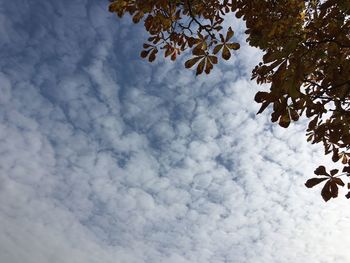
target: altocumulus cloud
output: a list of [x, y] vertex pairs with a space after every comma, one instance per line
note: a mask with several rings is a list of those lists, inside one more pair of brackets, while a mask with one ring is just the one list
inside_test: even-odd
[[320, 149], [305, 144], [304, 123], [295, 124], [286, 131], [270, 124], [268, 115], [256, 116], [257, 106], [252, 101], [257, 88], [249, 79], [249, 71], [261, 54], [245, 45], [231, 62], [221, 64], [211, 75], [195, 78], [193, 73], [182, 68], [181, 62], [171, 63], [160, 59], [151, 65], [137, 57], [143, 31], [126, 20], [119, 21], [106, 11], [108, 3], [88, 0], [36, 1], [14, 0], [0, 3], [0, 143], [0, 261], [5, 263], [88, 262], [288, 262], [350, 262], [346, 247], [350, 240], [350, 216], [349, 203], [343, 199], [324, 204], [317, 191], [307, 191], [302, 184], [312, 173], [314, 167], [324, 160]]

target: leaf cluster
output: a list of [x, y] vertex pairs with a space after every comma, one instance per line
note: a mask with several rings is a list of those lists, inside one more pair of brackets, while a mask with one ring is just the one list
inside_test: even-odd
[[196, 65], [196, 74], [209, 73], [213, 69], [213, 65], [218, 63], [218, 56], [221, 52], [221, 57], [226, 60], [230, 59], [232, 51], [239, 49], [240, 45], [236, 42], [232, 42], [232, 38], [234, 34], [231, 27], [226, 30], [223, 29], [224, 16], [228, 13], [232, 12], [232, 2], [227, 0], [222, 1], [218, 0], [203, 1], [198, 0], [113, 0], [109, 7], [109, 11], [116, 13], [120, 17], [128, 14], [132, 16], [132, 20], [136, 23], [143, 21], [146, 30], [150, 35], [143, 47], [140, 57], [147, 58], [150, 62], [154, 61], [159, 50], [163, 51], [165, 57], [169, 57], [174, 61], [184, 50], [190, 50], [193, 56], [185, 62], [185, 67], [190, 68]]
[[[256, 94], [255, 101], [261, 105], [259, 113], [263, 112], [268, 106], [272, 107], [271, 120], [286, 128], [293, 122], [304, 116], [309, 119], [306, 135], [311, 144], [322, 143], [326, 154], [331, 154], [333, 162], [341, 162], [343, 166], [343, 175], [350, 175], [350, 5], [350, 1], [329, 0], [206, 0], [113, 0], [109, 7], [110, 11], [121, 17], [127, 13], [131, 15], [135, 23], [142, 21], [149, 36], [140, 55], [152, 62], [161, 49], [165, 56], [175, 60], [184, 50], [189, 50], [193, 56], [184, 63], [186, 68], [196, 67], [196, 74], [209, 73], [221, 58], [228, 61], [232, 56], [232, 52], [240, 48], [239, 43], [233, 41], [234, 33], [232, 26], [224, 29], [223, 23], [227, 14], [234, 14], [245, 21], [247, 38], [249, 44], [262, 50], [264, 54], [262, 61], [252, 70], [252, 78], [259, 84], [270, 84], [269, 91], [261, 91]], [[331, 170], [330, 174], [323, 173], [323, 177], [307, 181], [306, 186], [311, 187], [317, 182], [327, 181], [321, 193], [325, 201], [338, 196], [338, 187], [343, 185]]]

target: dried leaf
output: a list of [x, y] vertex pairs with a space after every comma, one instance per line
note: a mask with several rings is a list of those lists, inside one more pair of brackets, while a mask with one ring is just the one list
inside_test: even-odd
[[337, 162], [340, 158], [339, 154], [338, 153], [338, 149], [334, 149], [333, 151], [332, 160], [333, 162]]
[[329, 176], [329, 175], [326, 171], [325, 167], [322, 165], [321, 165], [313, 172], [317, 175], [324, 175]]
[[185, 66], [186, 68], [190, 68], [198, 62], [202, 57], [195, 57], [193, 58], [192, 58], [188, 60], [185, 62]]
[[350, 192], [349, 192], [344, 196], [348, 199], [350, 198]]
[[327, 181], [323, 188], [321, 192], [321, 195], [326, 203], [328, 201], [332, 198], [331, 185], [329, 181]]
[[231, 55], [230, 50], [224, 45], [222, 53], [222, 58], [226, 60], [230, 59]]
[[150, 51], [151, 50], [143, 50], [140, 55], [142, 58], [146, 58], [148, 55]]
[[222, 49], [223, 45], [224, 44], [218, 44], [218, 46], [217, 44], [213, 50], [213, 54], [216, 54]]
[[196, 74], [197, 75], [201, 74], [203, 72], [205, 64], [205, 59], [203, 58], [200, 62], [197, 67]]
[[226, 46], [230, 49], [234, 50], [238, 50], [240, 48], [240, 44], [238, 43], [227, 43]]
[[326, 178], [314, 178], [307, 180], [307, 183], [306, 181], [305, 185], [307, 188], [311, 188], [316, 185], [322, 182], [323, 181], [324, 181], [330, 178], [328, 178], [324, 177]]
[[209, 59], [206, 60], [205, 73], [208, 74], [209, 74], [211, 70], [212, 68], [213, 70], [213, 66]]
[[227, 42], [233, 37], [234, 33], [234, 32], [231, 27], [229, 27], [227, 33], [226, 37], [225, 42]]
[[333, 178], [332, 181], [333, 181], [337, 184], [341, 186], [345, 186], [344, 182], [339, 178]]
[[155, 60], [156, 56], [156, 53], [159, 51], [157, 49], [153, 49], [150, 54], [148, 59], [149, 59], [150, 62], [153, 62]]
[[287, 128], [290, 124], [290, 119], [289, 114], [285, 114], [284, 116], [283, 114], [279, 120], [279, 125], [284, 128]]
[[333, 181], [331, 181], [330, 184], [330, 189], [332, 197], [335, 198], [338, 196], [338, 188], [337, 184]]
[[215, 56], [209, 56], [210, 61], [214, 64], [217, 64], [218, 62], [218, 58]]
[[339, 170], [337, 169], [332, 169], [330, 172], [331, 176], [333, 176], [338, 173]]

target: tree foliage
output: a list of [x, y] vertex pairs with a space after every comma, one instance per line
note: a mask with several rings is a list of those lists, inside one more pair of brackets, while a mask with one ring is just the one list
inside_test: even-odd
[[[263, 60], [252, 70], [252, 78], [260, 84], [267, 83], [271, 86], [269, 92], [261, 91], [256, 94], [255, 101], [261, 104], [260, 113], [272, 105], [271, 121], [276, 122], [286, 129], [292, 121], [296, 121], [303, 115], [310, 119], [306, 133], [307, 140], [313, 144], [318, 143], [324, 144], [325, 154], [331, 154], [333, 162], [341, 162], [343, 166], [342, 174], [336, 168], [327, 173], [324, 166], [319, 166], [315, 171], [315, 175], [322, 176], [308, 180], [305, 185], [310, 188], [325, 181], [321, 194], [325, 201], [338, 196], [338, 186], [346, 185], [339, 177], [345, 175], [350, 176], [350, 1], [335, 0], [135, 0], [112, 0], [109, 9], [120, 17], [129, 13], [136, 24], [142, 20], [149, 36], [140, 55], [151, 62], [155, 60], [159, 50], [172, 60], [176, 60], [177, 56], [188, 49], [193, 56], [184, 63], [186, 68], [196, 67], [196, 74], [209, 74], [220, 58], [227, 60], [231, 58], [231, 54], [241, 46], [234, 39], [234, 31], [232, 27], [224, 28], [223, 24], [228, 14], [234, 14], [245, 21], [247, 38], [249, 44], [260, 49], [264, 52]], [[350, 192], [345, 196], [350, 199]]]

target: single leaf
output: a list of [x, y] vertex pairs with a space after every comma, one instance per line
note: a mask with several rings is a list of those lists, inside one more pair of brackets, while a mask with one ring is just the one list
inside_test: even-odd
[[238, 43], [227, 43], [226, 45], [229, 49], [238, 50], [240, 48], [240, 44]]
[[155, 49], [153, 49], [149, 56], [148, 60], [151, 62], [153, 62], [154, 61], [156, 57], [156, 53], [159, 52]]
[[209, 74], [211, 70], [212, 68], [213, 70], [213, 66], [209, 59], [206, 60], [205, 73], [208, 74]]
[[173, 50], [171, 48], [167, 48], [164, 54], [165, 56], [166, 57], [172, 54]]
[[333, 176], [338, 173], [339, 170], [337, 169], [332, 169], [330, 172], [331, 176]]
[[209, 56], [210, 61], [214, 64], [217, 64], [218, 62], [218, 58], [215, 56]]
[[143, 50], [140, 55], [142, 58], [146, 58], [148, 55], [150, 51], [151, 50]]
[[337, 162], [340, 158], [339, 154], [338, 153], [338, 149], [334, 149], [333, 151], [332, 160], [333, 162]]
[[185, 62], [185, 66], [186, 68], [190, 68], [198, 62], [202, 57], [195, 57], [191, 59], [190, 59]]
[[230, 50], [224, 45], [222, 53], [222, 58], [226, 60], [230, 59], [231, 55]]
[[229, 27], [227, 32], [225, 42], [227, 42], [233, 37], [234, 33], [234, 32], [231, 27]]
[[267, 92], [258, 91], [255, 95], [254, 100], [259, 103], [262, 103], [269, 95], [269, 93]]
[[326, 177], [324, 178], [313, 178], [306, 181], [305, 185], [307, 188], [311, 188], [316, 185], [328, 179], [330, 179]]
[[324, 175], [329, 176], [329, 175], [326, 171], [325, 167], [322, 165], [321, 165], [313, 172], [317, 175]]
[[318, 116], [316, 116], [313, 120], [309, 122], [308, 128], [309, 130], [313, 130], [315, 127], [318, 121]]
[[330, 181], [330, 189], [332, 197], [335, 198], [338, 196], [338, 188], [337, 184], [333, 181]]
[[213, 50], [213, 54], [216, 54], [222, 49], [223, 45], [224, 44], [219, 44], [215, 46]]
[[293, 121], [298, 121], [299, 117], [299, 115], [297, 111], [292, 109], [290, 111], [290, 116]]
[[344, 196], [348, 199], [350, 198], [350, 191]]
[[268, 106], [270, 103], [271, 102], [263, 102], [262, 105], [257, 113], [258, 114], [262, 113]]
[[205, 55], [205, 51], [200, 47], [203, 45], [197, 45], [194, 49], [193, 47], [192, 54], [197, 56], [201, 56]]
[[283, 114], [279, 120], [279, 125], [284, 128], [287, 128], [290, 124], [290, 119], [289, 114], [285, 114], [284, 116]]
[[347, 164], [348, 160], [347, 156], [345, 155], [343, 155], [342, 160], [342, 164]]
[[176, 60], [177, 53], [175, 52], [173, 52], [171, 56], [171, 60], [174, 61]]
[[330, 188], [330, 184], [331, 185], [329, 181], [328, 180], [324, 186], [321, 192], [321, 195], [326, 203], [328, 201], [332, 198], [332, 193]]
[[342, 172], [350, 174], [350, 166], [345, 166], [342, 171]]
[[205, 64], [205, 59], [203, 58], [200, 62], [197, 67], [196, 74], [197, 75], [201, 74], [203, 72]]
[[187, 39], [188, 43], [188, 44], [190, 48], [194, 45], [200, 42], [200, 39], [196, 39], [196, 38], [191, 37]]
[[281, 58], [281, 53], [279, 52], [274, 52], [271, 51], [267, 52], [267, 53], [263, 55], [263, 62], [266, 63], [270, 63], [278, 59], [281, 60], [282, 56]]
[[341, 186], [345, 186], [344, 182], [339, 178], [333, 178], [332, 181], [333, 181], [337, 184]]

